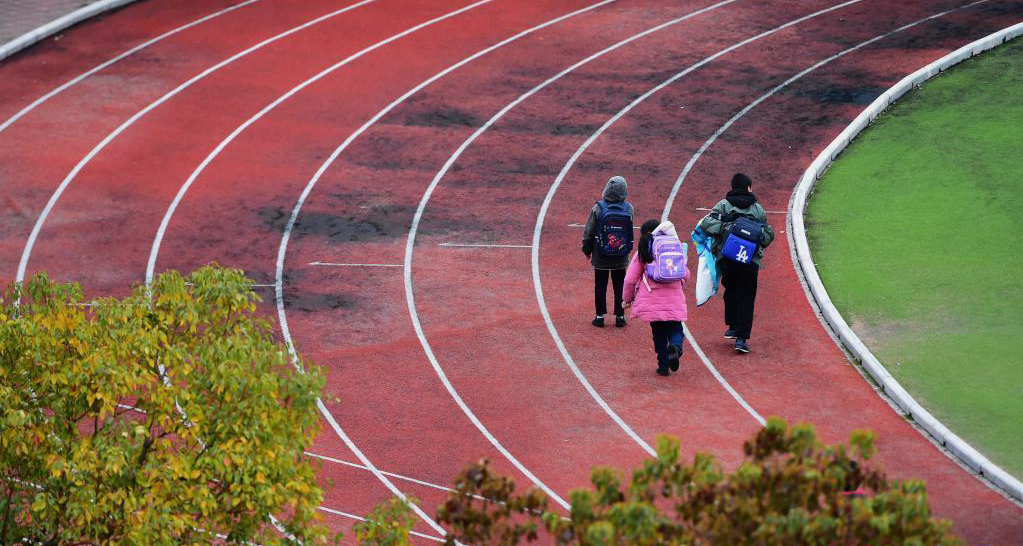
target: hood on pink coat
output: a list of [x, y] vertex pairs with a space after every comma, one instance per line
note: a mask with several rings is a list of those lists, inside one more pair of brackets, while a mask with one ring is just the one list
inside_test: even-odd
[[676, 230], [672, 222], [668, 221], [664, 221], [658, 225], [653, 232], [653, 235], [667, 235], [672, 236], [678, 238]]

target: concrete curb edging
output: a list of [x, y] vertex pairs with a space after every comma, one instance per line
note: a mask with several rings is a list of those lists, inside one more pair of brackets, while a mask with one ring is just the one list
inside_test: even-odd
[[956, 64], [1023, 34], [1023, 23], [1019, 23], [966, 45], [907, 76], [877, 98], [821, 152], [805, 171], [795, 189], [789, 206], [788, 223], [789, 242], [794, 251], [797, 271], [805, 280], [808, 298], [818, 307], [824, 324], [836, 334], [840, 342], [878, 383], [881, 390], [910, 418], [929, 433], [945, 448], [971, 469], [994, 484], [1016, 500], [1023, 501], [1023, 483], [993, 463], [982, 454], [952, 432], [925, 409], [903, 388], [851, 329], [833, 304], [821, 280], [810, 252], [805, 229], [804, 218], [806, 205], [817, 181], [852, 140], [872, 122], [877, 116], [908, 91]]
[[0, 61], [22, 50], [67, 28], [99, 14], [139, 0], [101, 0], [70, 13], [26, 33], [4, 44], [0, 44]]

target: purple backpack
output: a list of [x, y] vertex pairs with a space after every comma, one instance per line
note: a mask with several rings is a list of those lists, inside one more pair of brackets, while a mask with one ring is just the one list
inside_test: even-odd
[[653, 281], [664, 283], [677, 282], [683, 280], [686, 275], [686, 245], [680, 241], [678, 237], [667, 235], [655, 235], [651, 243], [651, 249], [654, 259], [651, 263], [646, 264], [645, 269], [646, 276]]

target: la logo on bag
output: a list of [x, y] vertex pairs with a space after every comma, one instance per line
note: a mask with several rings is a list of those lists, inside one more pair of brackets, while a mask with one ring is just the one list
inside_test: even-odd
[[736, 260], [742, 263], [748, 263], [749, 256], [745, 247], [740, 247], [738, 252], [736, 255]]

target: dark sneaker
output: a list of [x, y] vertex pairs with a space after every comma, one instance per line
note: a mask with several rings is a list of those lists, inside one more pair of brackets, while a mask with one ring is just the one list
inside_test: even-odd
[[679, 367], [679, 359], [681, 355], [681, 351], [679, 346], [674, 345], [669, 345], [667, 349], [668, 359], [668, 365], [671, 371], [678, 371]]
[[736, 339], [737, 335], [736, 331], [730, 328], [724, 333], [723, 337], [727, 339]]
[[750, 349], [747, 343], [747, 339], [737, 338], [735, 345], [735, 351], [742, 353], [749, 353]]
[[615, 322], [615, 326], [620, 328], [626, 326], [626, 319], [624, 315], [618, 315], [620, 316], [616, 316]]
[[592, 320], [592, 325], [598, 327], [604, 327], [604, 317], [602, 316], [598, 316]]
[[656, 371], [657, 374], [663, 376], [668, 376], [670, 373], [668, 369], [658, 367]]

